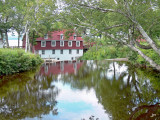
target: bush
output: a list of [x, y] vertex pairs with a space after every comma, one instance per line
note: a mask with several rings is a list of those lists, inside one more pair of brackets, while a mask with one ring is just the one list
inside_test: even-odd
[[92, 47], [85, 53], [84, 54], [80, 59], [83, 60], [98, 60], [109, 59], [120, 58], [124, 58], [129, 57], [127, 56], [131, 53], [129, 53], [129, 49], [126, 47], [121, 47], [117, 48], [119, 47], [109, 46], [103, 46], [102, 48], [102, 46], [98, 48], [99, 47], [94, 46]]
[[25, 53], [25, 51], [21, 49], [13, 49], [15, 50], [9, 49], [0, 49], [0, 75], [7, 75], [11, 74], [16, 73], [27, 71], [33, 69], [35, 69], [41, 62], [42, 64], [42, 60], [39, 55], [35, 55], [31, 53]]

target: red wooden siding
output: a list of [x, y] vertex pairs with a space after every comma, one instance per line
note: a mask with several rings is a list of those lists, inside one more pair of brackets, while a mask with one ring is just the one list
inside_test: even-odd
[[41, 47], [41, 41], [37, 41], [37, 45], [35, 45], [35, 50], [46, 50], [59, 49], [83, 49], [83, 41], [80, 41], [80, 47], [76, 47], [76, 41], [72, 41], [72, 47], [69, 47], [68, 45], [68, 41], [64, 41], [64, 46], [60, 46], [60, 41], [56, 41], [56, 46], [54, 47], [51, 46], [51, 41], [46, 41], [46, 47]]

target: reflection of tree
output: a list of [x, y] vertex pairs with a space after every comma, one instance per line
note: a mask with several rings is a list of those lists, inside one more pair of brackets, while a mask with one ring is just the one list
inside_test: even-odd
[[[153, 106], [160, 100], [160, 96], [158, 93], [157, 89], [155, 90], [148, 80], [148, 78], [144, 77], [146, 75], [139, 75], [139, 70], [138, 70], [127, 63], [126, 64], [125, 69], [127, 66], [127, 70], [121, 71], [125, 64], [121, 63], [117, 64], [118, 63], [114, 62], [95, 61], [95, 62], [86, 63], [78, 72], [78, 74], [74, 75], [64, 75], [62, 81], [70, 83], [73, 88], [77, 88], [81, 89], [86, 88], [90, 89], [93, 88], [96, 92], [97, 97], [99, 101], [103, 106], [107, 113], [111, 115], [113, 120], [125, 120], [130, 118], [130, 116], [134, 111], [137, 108], [144, 105], [149, 106], [153, 105]], [[142, 117], [139, 115], [142, 115], [146, 113], [145, 109], [140, 109], [142, 110], [136, 112], [136, 116]], [[152, 109], [148, 109], [149, 112]], [[113, 74], [108, 74], [108, 73], [112, 73]], [[154, 110], [158, 110], [156, 109], [154, 108]]]
[[[160, 119], [160, 113], [158, 113], [158, 108], [159, 110], [160, 106], [158, 103], [154, 105], [143, 105], [136, 108], [133, 112], [130, 117], [130, 120], [156, 120]], [[136, 113], [138, 113], [137, 117], [136, 114]]]
[[50, 114], [49, 113], [51, 110], [53, 114], [57, 114], [57, 110], [53, 108], [56, 104], [56, 100], [55, 99], [58, 93], [58, 89], [53, 85], [51, 83], [52, 80], [47, 78], [40, 75], [38, 75], [34, 77], [34, 74], [29, 74], [31, 73], [27, 74], [23, 74], [19, 75], [16, 79], [16, 76], [7, 79], [10, 79], [10, 82], [6, 82], [3, 86], [3, 81], [0, 85], [0, 117], [2, 120], [5, 119], [12, 120], [23, 119], [29, 117], [29, 118], [38, 117], [43, 117], [42, 115]]

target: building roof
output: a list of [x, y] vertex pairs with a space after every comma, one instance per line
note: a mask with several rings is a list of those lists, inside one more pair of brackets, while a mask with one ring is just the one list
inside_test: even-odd
[[[48, 41], [55, 40], [61, 40], [60, 37], [62, 34], [64, 37], [63, 41], [64, 40], [66, 40], [64, 35], [65, 31], [56, 31], [52, 32], [49, 32], [48, 35], [48, 39], [44, 39], [44, 37], [40, 37], [36, 39], [36, 41], [40, 41], [44, 40]], [[75, 34], [77, 33], [72, 33], [74, 34], [71, 34], [68, 40], [74, 40], [74, 35], [76, 35], [76, 40], [79, 41], [83, 41], [82, 37], [78, 35]]]

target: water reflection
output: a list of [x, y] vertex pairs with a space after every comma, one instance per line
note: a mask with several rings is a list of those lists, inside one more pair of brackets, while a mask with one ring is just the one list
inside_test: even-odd
[[5, 119], [24, 119], [28, 120], [32, 119], [63, 120], [80, 120], [84, 118], [85, 120], [89, 120], [89, 117], [93, 115], [93, 118], [99, 118], [99, 120], [107, 120], [111, 119], [116, 120], [147, 120], [151, 120], [160, 119], [160, 112], [159, 108], [160, 96], [159, 88], [160, 84], [159, 80], [160, 76], [159, 73], [155, 73], [155, 72], [137, 69], [127, 63], [121, 62], [95, 61], [80, 61], [76, 62], [60, 62], [52, 64], [43, 65], [40, 70], [37, 74], [33, 73], [23, 74], [6, 78], [5, 77], [2, 79], [9, 79], [10, 82], [1, 82], [0, 87], [0, 118]]
[[24, 73], [26, 74], [21, 74], [16, 76], [6, 77], [2, 79], [4, 80], [9, 79], [9, 81], [7, 82], [1, 82], [0, 86], [0, 119], [3, 120], [14, 120], [28, 118], [32, 118], [36, 117], [38, 118], [42, 118], [42, 116], [50, 113], [51, 111], [53, 115], [57, 115], [57, 109], [54, 109], [54, 108], [57, 103], [55, 99], [58, 93], [58, 88], [57, 90], [56, 86], [51, 85], [51, 79], [47, 79], [47, 80], [43, 77], [37, 76], [33, 76], [36, 74], [30, 73]]

